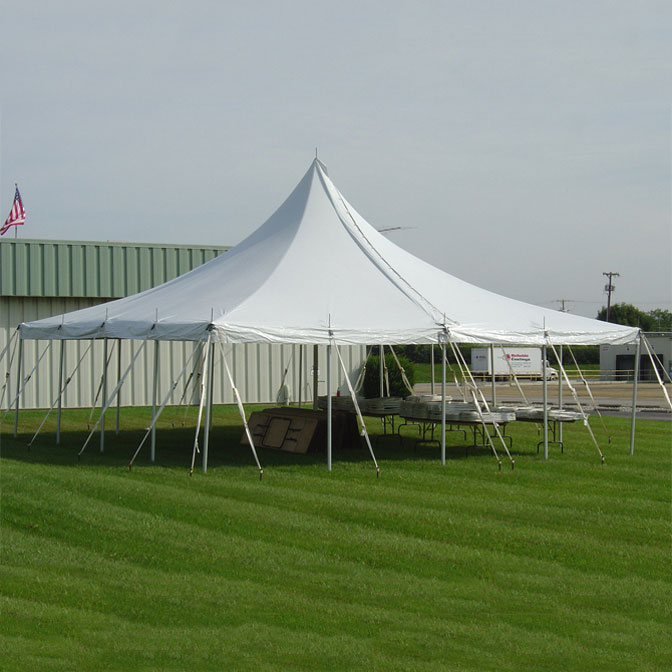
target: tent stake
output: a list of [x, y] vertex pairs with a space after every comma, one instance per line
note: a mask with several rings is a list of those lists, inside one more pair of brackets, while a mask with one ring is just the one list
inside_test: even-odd
[[630, 456], [634, 455], [635, 434], [636, 414], [636, 408], [639, 372], [640, 361], [641, 341], [641, 332], [639, 338], [637, 339], [634, 369], [633, 385], [632, 408], [631, 417], [630, 440]]

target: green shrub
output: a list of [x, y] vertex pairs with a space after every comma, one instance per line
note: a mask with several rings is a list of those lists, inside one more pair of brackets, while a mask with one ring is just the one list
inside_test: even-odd
[[[373, 355], [368, 359], [363, 386], [363, 393], [365, 398], [375, 398], [380, 396], [380, 359], [378, 355]], [[385, 355], [385, 364], [388, 370], [388, 374], [390, 387], [390, 396], [399, 397], [405, 397], [410, 394], [403, 381], [400, 369], [391, 353], [387, 352]], [[415, 380], [415, 368], [413, 363], [408, 359], [402, 355], [397, 355], [400, 363], [412, 388]], [[385, 387], [385, 394], [387, 394], [387, 387]]]

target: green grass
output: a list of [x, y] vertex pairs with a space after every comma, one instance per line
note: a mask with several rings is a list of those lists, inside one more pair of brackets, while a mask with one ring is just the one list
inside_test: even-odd
[[413, 445], [411, 428], [402, 447], [395, 439], [373, 436], [382, 475], [377, 479], [366, 449], [348, 450], [336, 456], [332, 473], [325, 470], [324, 454], [297, 456], [260, 450], [265, 475], [261, 483], [248, 448], [238, 445], [242, 431], [234, 408], [217, 408], [208, 475], [187, 476], [194, 428], [171, 427], [169, 414], [158, 433], [157, 463], [151, 465], [144, 450], [131, 473], [126, 466], [149, 419], [144, 409], [123, 412], [123, 434], [108, 433], [104, 455], [92, 443], [78, 462], [75, 457], [86, 435], [87, 411], [67, 412], [61, 446], [46, 432], [27, 450], [26, 443], [41, 420], [39, 413], [22, 414], [19, 441], [11, 439], [11, 421], [3, 425], [0, 481], [2, 535], [0, 657], [2, 670], [591, 670], [620, 671], [669, 669], [672, 599], [670, 564], [671, 422], [638, 421], [638, 444], [633, 458], [628, 455], [629, 423], [607, 417], [613, 443], [601, 442], [608, 461], [602, 466], [582, 426], [565, 427], [565, 453], [552, 446], [548, 462], [535, 452], [538, 435], [534, 425], [513, 424], [515, 469], [497, 470], [494, 458], [482, 448], [466, 453], [461, 438], [449, 433], [448, 464], [440, 466], [437, 447]]

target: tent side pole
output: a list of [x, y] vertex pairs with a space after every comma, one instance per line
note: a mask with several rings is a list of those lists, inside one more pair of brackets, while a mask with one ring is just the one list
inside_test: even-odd
[[379, 395], [382, 399], [384, 396], [384, 369], [385, 365], [384, 360], [384, 346], [380, 344], [379, 349], [379, 358], [380, 384], [379, 389], [380, 393]]
[[59, 360], [58, 381], [58, 399], [56, 433], [56, 445], [60, 444], [61, 417], [62, 409], [63, 379], [65, 345], [65, 341], [61, 339], [60, 344]]
[[491, 368], [492, 374], [491, 378], [492, 392], [492, 403], [493, 409], [497, 405], [496, 386], [495, 361], [495, 355], [494, 344], [491, 344], [490, 347]]
[[[563, 378], [562, 374], [558, 374], [558, 405], [560, 411], [563, 407]], [[560, 422], [558, 428], [558, 438], [561, 445], [563, 444], [563, 424], [564, 423]], [[561, 344], [558, 349], [560, 367], [563, 368], [563, 347]]]
[[[152, 416], [153, 419], [155, 417], [158, 392], [159, 359], [159, 341], [156, 339], [154, 349], [154, 363], [153, 374], [154, 372], [153, 387]], [[155, 460], [156, 438], [156, 424], [154, 424], [151, 431], [150, 454], [150, 460], [153, 464]]]
[[634, 455], [635, 434], [636, 414], [636, 406], [639, 374], [641, 343], [641, 333], [637, 340], [636, 349], [634, 368], [633, 385], [632, 410], [631, 415], [630, 442], [630, 456]]
[[100, 430], [100, 452], [104, 453], [105, 424], [105, 411], [107, 404], [107, 373], [108, 343], [108, 338], [103, 338], [103, 361], [102, 384], [101, 407]]
[[313, 347], [313, 410], [318, 410], [318, 371], [319, 353], [318, 346], [316, 343]]
[[547, 359], [547, 347], [545, 344], [542, 348], [542, 379], [543, 401], [543, 414], [544, 458], [546, 461], [548, 458], [548, 398], [547, 373], [546, 361]]
[[332, 471], [332, 409], [331, 386], [331, 342], [327, 346], [327, 351], [326, 355], [327, 359], [327, 438], [327, 470]]
[[23, 359], [23, 351], [24, 341], [19, 334], [19, 346], [17, 366], [17, 375], [16, 398], [14, 421], [13, 437], [16, 438], [18, 434], [18, 419], [20, 403], [21, 383], [21, 379]]
[[[122, 362], [122, 340], [117, 338], [117, 345], [118, 349], [117, 354], [117, 383], [121, 380]], [[115, 434], [118, 435], [120, 430], [120, 416], [121, 396], [120, 391], [117, 395], [116, 413], [115, 420]]]
[[430, 343], [430, 357], [431, 379], [431, 385], [430, 390], [432, 395], [436, 394], [435, 393], [435, 368], [434, 349], [434, 345]]
[[298, 383], [298, 407], [301, 408], [302, 404], [302, 386], [303, 364], [303, 345], [301, 344], [297, 347], [299, 347], [299, 360]]
[[209, 450], [209, 442], [212, 419], [213, 389], [214, 367], [214, 356], [215, 342], [210, 342], [210, 360], [208, 364], [207, 381], [207, 392], [205, 413], [204, 430], [203, 450], [202, 459], [202, 473], [207, 473]]
[[446, 460], [446, 382], [446, 345], [444, 341], [441, 346], [442, 366], [442, 379], [441, 383], [442, 405], [441, 434], [441, 464], [445, 466]]

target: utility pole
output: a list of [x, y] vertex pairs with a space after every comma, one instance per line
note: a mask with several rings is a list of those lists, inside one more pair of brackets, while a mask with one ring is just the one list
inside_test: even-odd
[[608, 283], [605, 287], [605, 292], [607, 292], [608, 297], [607, 306], [607, 310], [606, 321], [609, 322], [610, 320], [610, 315], [611, 293], [615, 290], [615, 286], [612, 283], [612, 277], [620, 277], [620, 274], [617, 272], [603, 272], [604, 276], [608, 277]]

